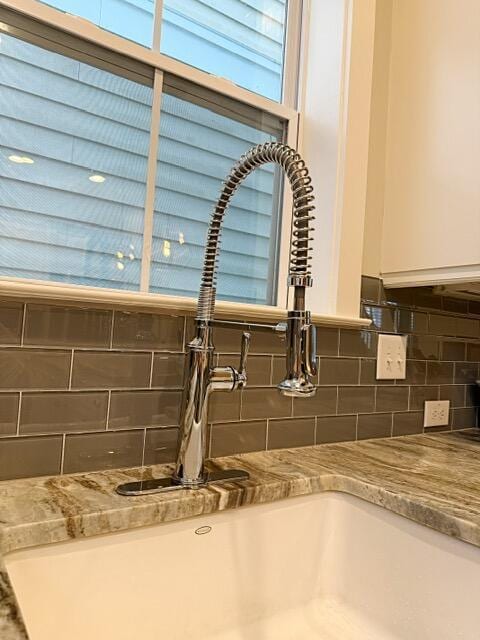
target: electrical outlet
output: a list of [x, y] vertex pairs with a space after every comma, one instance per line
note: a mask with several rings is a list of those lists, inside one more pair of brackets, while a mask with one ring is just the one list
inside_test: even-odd
[[428, 427], [448, 425], [449, 421], [450, 400], [445, 400], [443, 401], [425, 401], [424, 416], [424, 427]]
[[388, 334], [379, 334], [378, 339], [378, 347], [376, 377], [378, 380], [387, 379], [406, 379], [406, 356], [407, 336]]

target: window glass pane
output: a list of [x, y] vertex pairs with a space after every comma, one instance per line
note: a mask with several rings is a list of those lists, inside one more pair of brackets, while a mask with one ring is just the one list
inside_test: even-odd
[[161, 52], [216, 75], [227, 78], [241, 86], [277, 101], [281, 99], [286, 4], [286, 0], [164, 0], [161, 36]]
[[152, 46], [153, 25], [155, 0], [42, 0], [44, 3], [68, 13], [82, 17], [107, 30], [148, 47]]
[[140, 280], [146, 175], [152, 96], [152, 88], [2, 34], [0, 51], [0, 275], [124, 289], [138, 289]]
[[[229, 118], [227, 108], [220, 112], [207, 107], [208, 101], [198, 104], [165, 92], [162, 100], [151, 272], [151, 291], [174, 295], [198, 295], [207, 229], [213, 207], [219, 195], [223, 180], [235, 162], [246, 151], [255, 144], [280, 138], [281, 130], [262, 131], [261, 121], [262, 113], [257, 115], [258, 122], [256, 126], [239, 114]], [[234, 195], [224, 221], [219, 266], [217, 298], [241, 302], [271, 304], [275, 302], [275, 280], [279, 194], [277, 173], [273, 165], [266, 165], [251, 174]]]

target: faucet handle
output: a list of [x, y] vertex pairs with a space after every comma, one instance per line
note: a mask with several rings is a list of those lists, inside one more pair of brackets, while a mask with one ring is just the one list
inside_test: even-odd
[[310, 376], [316, 376], [318, 369], [316, 355], [316, 328], [312, 323], [307, 323], [302, 328], [302, 360], [306, 373]]
[[246, 368], [246, 364], [250, 345], [251, 335], [249, 332], [243, 332], [242, 335], [239, 367], [235, 374], [236, 381], [235, 382], [235, 388], [241, 388], [245, 386], [247, 381]]

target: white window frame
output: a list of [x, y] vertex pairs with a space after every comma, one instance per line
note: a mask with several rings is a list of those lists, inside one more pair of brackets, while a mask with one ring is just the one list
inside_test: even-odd
[[[288, 0], [282, 95], [282, 102], [276, 102], [239, 86], [228, 80], [205, 72], [161, 53], [160, 46], [161, 15], [163, 0], [156, 0], [152, 49], [148, 48], [107, 31], [83, 18], [68, 14], [35, 0], [0, 0], [0, 5], [53, 28], [146, 64], [154, 69], [152, 115], [146, 186], [143, 250], [140, 291], [129, 291], [10, 278], [0, 278], [0, 294], [25, 298], [40, 298], [100, 304], [107, 304], [192, 313], [196, 307], [196, 298], [148, 293], [154, 210], [155, 178], [160, 121], [163, 78], [165, 73], [175, 75], [284, 120], [287, 128], [286, 143], [295, 148], [301, 147], [299, 102], [303, 112], [305, 98], [306, 74], [300, 74], [300, 67], [306, 64], [310, 0]], [[283, 191], [283, 200], [280, 215], [280, 245], [278, 253], [277, 286], [277, 305], [264, 305], [217, 301], [218, 314], [226, 317], [283, 318], [287, 307], [287, 279], [292, 216], [292, 199], [288, 185]], [[312, 309], [315, 321], [335, 325], [359, 326], [367, 324], [354, 313], [339, 315], [329, 308], [326, 312], [314, 303]], [[0, 31], [8, 32], [8, 25], [0, 24]]]

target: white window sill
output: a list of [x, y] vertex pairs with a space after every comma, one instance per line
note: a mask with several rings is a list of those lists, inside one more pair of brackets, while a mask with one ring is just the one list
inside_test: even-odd
[[[112, 306], [142, 310], [193, 315], [196, 309], [197, 299], [189, 297], [169, 296], [131, 291], [127, 291], [50, 283], [11, 278], [0, 279], [0, 296], [25, 300], [73, 303], [77, 304], [82, 303], [100, 306]], [[274, 306], [235, 303], [226, 301], [216, 301], [216, 313], [218, 317], [251, 320], [280, 320], [286, 318], [286, 310], [280, 307]], [[315, 323], [321, 325], [361, 328], [370, 326], [370, 320], [363, 318], [332, 315], [312, 314], [312, 318]]]

